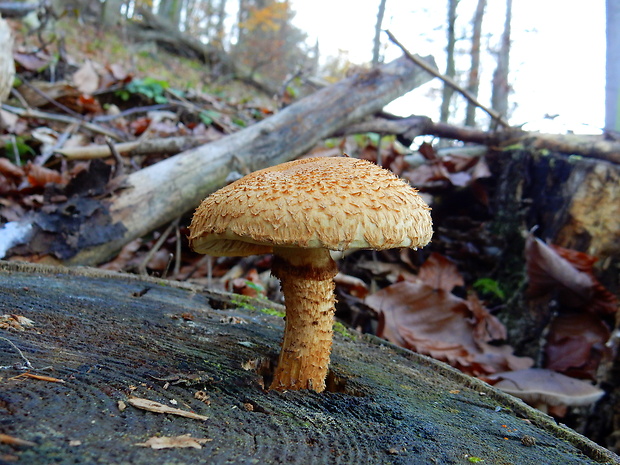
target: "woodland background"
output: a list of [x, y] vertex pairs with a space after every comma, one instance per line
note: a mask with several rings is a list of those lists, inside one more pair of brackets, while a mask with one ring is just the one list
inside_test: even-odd
[[[617, 453], [620, 418], [618, 398], [616, 316], [620, 291], [616, 184], [620, 151], [616, 142], [619, 60], [613, 59], [620, 44], [610, 27], [606, 126], [604, 134], [582, 139], [566, 135], [529, 134], [511, 126], [511, 0], [507, 0], [501, 36], [495, 38], [493, 80], [480, 82], [480, 59], [489, 41], [484, 28], [486, 0], [478, 0], [473, 11], [459, 9], [459, 0], [445, 2], [445, 69], [436, 71], [443, 88], [437, 99], [441, 117], [435, 122], [421, 115], [402, 118], [382, 112], [318, 142], [309, 153], [315, 156], [349, 155], [369, 159], [389, 168], [419, 188], [433, 209], [436, 232], [432, 244], [422, 251], [355, 252], [339, 261], [337, 319], [355, 329], [376, 334], [402, 346], [427, 354], [494, 384], [498, 374], [540, 367], [597, 385], [606, 395], [596, 406], [547, 405], [553, 415]], [[290, 22], [295, 13], [290, 2], [270, 0], [162, 0], [157, 2], [94, 1], [0, 2], [0, 10], [15, 35], [12, 56], [17, 70], [12, 92], [3, 102], [0, 144], [0, 247], [5, 259], [67, 265], [86, 246], [66, 226], [95, 216], [96, 201], [113, 199], [123, 187], [123, 178], [194, 147], [225, 139], [344, 79], [366, 73], [382, 64], [382, 47], [388, 41], [399, 43], [381, 28], [386, 0], [378, 1], [371, 63], [351, 63], [345, 56], [321, 57], [321, 42], [308, 43], [305, 34]], [[278, 284], [270, 275], [270, 256], [212, 260], [189, 251], [185, 238], [192, 208], [160, 227], [129, 242], [107, 259], [87, 262], [105, 269], [150, 274], [281, 302]], [[575, 198], [581, 196], [600, 206], [600, 215], [587, 225], [575, 220]], [[569, 199], [563, 186], [570, 180], [603, 172], [601, 183], [579, 190]], [[243, 163], [235, 163], [227, 182], [249, 172]], [[608, 3], [608, 22], [620, 21], [615, 1]], [[21, 227], [38, 214], [36, 234]], [[2, 328], [25, 329], [9, 318]], [[487, 102], [477, 101], [482, 88], [492, 98]], [[70, 237], [59, 246], [57, 236]], [[537, 179], [551, 190], [539, 189]]]

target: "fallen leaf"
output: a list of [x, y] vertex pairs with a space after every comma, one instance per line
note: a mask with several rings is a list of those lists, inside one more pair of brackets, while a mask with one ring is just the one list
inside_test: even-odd
[[24, 167], [29, 183], [34, 187], [43, 187], [49, 183], [52, 183], [64, 185], [65, 181], [62, 175], [57, 171], [37, 165], [30, 162]]
[[94, 93], [99, 88], [99, 76], [93, 64], [89, 59], [73, 74], [73, 81], [78, 90], [83, 93], [90, 94]]
[[26, 328], [34, 326], [34, 321], [21, 315], [9, 314], [0, 315], [0, 329], [14, 330], [19, 331], [24, 331]]
[[143, 443], [136, 443], [135, 446], [149, 447], [153, 449], [184, 448], [190, 448], [201, 449], [204, 443], [212, 441], [210, 438], [194, 438], [189, 434], [173, 437], [152, 437]]
[[[512, 348], [507, 345], [497, 346], [491, 345], [479, 339], [481, 331], [487, 341], [491, 334], [505, 334], [496, 328], [489, 330], [485, 323], [478, 323], [477, 318], [470, 308], [472, 304], [442, 289], [435, 289], [427, 284], [402, 281], [382, 289], [367, 297], [365, 303], [377, 312], [379, 317], [378, 335], [398, 345], [446, 362], [469, 374], [478, 375], [507, 370], [514, 366], [531, 367], [532, 361], [528, 358], [514, 356]], [[492, 319], [494, 326], [501, 323]], [[484, 315], [488, 320], [490, 315]]]
[[527, 293], [529, 297], [536, 298], [557, 292], [561, 304], [573, 308], [581, 307], [591, 298], [593, 282], [589, 275], [576, 269], [570, 262], [563, 258], [541, 240], [530, 234], [526, 242], [526, 250], [527, 272], [529, 281]]
[[455, 286], [464, 286], [464, 281], [455, 264], [444, 256], [433, 251], [421, 267], [418, 274], [418, 278], [434, 289], [441, 289], [450, 292]]
[[170, 414], [198, 420], [208, 420], [208, 417], [191, 412], [171, 407], [151, 400], [135, 397], [128, 397], [127, 403], [137, 408], [150, 411], [156, 413], [161, 413]]
[[583, 313], [579, 314], [561, 314], [556, 316], [550, 325], [544, 350], [545, 354], [544, 367], [573, 377], [595, 379], [597, 370], [601, 360], [611, 349], [605, 345], [611, 336], [609, 328], [598, 316], [590, 313]]
[[474, 293], [470, 293], [467, 299], [468, 305], [474, 317], [474, 323], [473, 332], [474, 336], [477, 341], [486, 342], [497, 340], [505, 340], [507, 337], [507, 332], [505, 327], [496, 317], [491, 314]]
[[6, 158], [0, 158], [0, 173], [9, 178], [16, 180], [20, 180], [26, 175], [23, 169], [15, 165]]
[[475, 376], [531, 366], [533, 361], [526, 357], [514, 356], [512, 347], [505, 345], [496, 346], [486, 343], [496, 337], [505, 338], [505, 330], [499, 321], [483, 309], [481, 302], [468, 302], [443, 289], [435, 289], [427, 284], [402, 281], [382, 289], [367, 297], [365, 303], [377, 312], [379, 317], [378, 335], [398, 345], [448, 363], [464, 372]]
[[616, 313], [618, 301], [615, 295], [609, 292], [596, 278], [593, 272], [593, 265], [597, 259], [584, 253], [556, 246], [549, 246], [539, 239], [530, 234], [526, 242], [526, 253], [527, 269], [529, 284], [527, 292], [529, 297], [536, 298], [555, 293], [561, 305], [573, 309], [582, 309], [600, 315]]

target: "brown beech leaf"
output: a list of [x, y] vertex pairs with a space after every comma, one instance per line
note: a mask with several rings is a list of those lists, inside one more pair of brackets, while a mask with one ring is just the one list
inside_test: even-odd
[[591, 298], [593, 282], [589, 275], [580, 271], [541, 240], [530, 234], [526, 242], [526, 250], [527, 272], [529, 280], [527, 293], [529, 297], [534, 298], [557, 292], [560, 303], [568, 307], [577, 308], [582, 306]]
[[431, 161], [439, 159], [434, 148], [432, 145], [426, 142], [423, 142], [420, 146], [418, 150], [421, 155], [427, 160]]
[[419, 166], [412, 170], [408, 170], [402, 173], [402, 176], [411, 182], [414, 186], [424, 186], [439, 181], [444, 181], [451, 182], [450, 178], [450, 174], [440, 161], [432, 161]]
[[494, 317], [478, 298], [476, 294], [471, 293], [468, 296], [467, 300], [469, 308], [472, 312], [474, 317], [474, 324], [473, 333], [477, 342], [488, 342], [494, 340], [505, 340], [507, 337], [507, 332], [505, 327], [495, 316]]
[[601, 314], [610, 314], [615, 313], [618, 304], [618, 300], [616, 296], [610, 292], [599, 282], [594, 274], [593, 269], [594, 264], [598, 261], [598, 258], [575, 250], [565, 248], [551, 244], [551, 248], [562, 257], [568, 261], [578, 270], [587, 274], [591, 278], [593, 285], [592, 294], [592, 298], [588, 305], [588, 310], [594, 313]]
[[455, 286], [464, 286], [464, 281], [455, 264], [447, 258], [440, 254], [433, 252], [420, 268], [418, 276], [424, 283], [435, 289], [441, 289], [450, 292]]
[[15, 180], [20, 180], [26, 175], [23, 169], [9, 161], [7, 158], [0, 157], [0, 174], [2, 174], [8, 178], [12, 178]]
[[598, 260], [598, 258], [572, 249], [569, 249], [552, 244], [548, 245], [559, 255], [563, 258], [570, 262], [577, 270], [588, 273], [592, 271], [593, 266]]
[[52, 183], [64, 185], [65, 184], [65, 180], [61, 174], [57, 171], [38, 165], [29, 162], [24, 168], [29, 182], [34, 187], [44, 187], [47, 183]]
[[442, 162], [449, 172], [454, 173], [462, 172], [467, 170], [476, 164], [478, 159], [474, 157], [470, 157], [459, 155], [451, 154], [443, 157]]
[[367, 297], [365, 303], [378, 312], [380, 317], [377, 335], [406, 348], [457, 364], [465, 365], [469, 364], [469, 351], [475, 348], [468, 319], [470, 315], [466, 302], [450, 293], [443, 290], [436, 290], [427, 284], [404, 281], [389, 286]]
[[[487, 374], [510, 369], [516, 366], [531, 366], [531, 360], [515, 357], [510, 346], [492, 346], [476, 339], [475, 332], [476, 325], [480, 324], [472, 312], [468, 302], [442, 289], [435, 289], [427, 284], [402, 281], [382, 289], [366, 298], [365, 303], [379, 314], [379, 324], [377, 335], [401, 346], [446, 362], [469, 374], [476, 375]], [[485, 340], [489, 334], [485, 328]]]
[[578, 314], [561, 314], [555, 317], [550, 326], [545, 347], [545, 367], [574, 377], [595, 379], [596, 372], [600, 362], [610, 349], [605, 345], [611, 334], [606, 324], [596, 315], [589, 313], [582, 313]]
[[526, 255], [529, 284], [527, 293], [530, 297], [535, 298], [556, 293], [559, 301], [564, 306], [570, 308], [581, 308], [596, 314], [611, 314], [617, 310], [617, 298], [604, 287], [596, 278], [593, 272], [593, 265], [597, 259], [584, 253], [556, 246], [549, 246], [539, 239], [530, 234], [526, 243]]

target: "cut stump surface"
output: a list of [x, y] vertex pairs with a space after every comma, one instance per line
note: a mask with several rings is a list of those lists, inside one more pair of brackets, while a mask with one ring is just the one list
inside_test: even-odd
[[[0, 314], [23, 315], [35, 323], [21, 331], [0, 328], [0, 432], [35, 444], [28, 446], [0, 444], [0, 462], [7, 457], [29, 465], [62, 463], [157, 464], [233, 463], [340, 464], [470, 464], [482, 459], [485, 463], [514, 465], [620, 463], [617, 456], [517, 400], [433, 360], [396, 347], [377, 338], [355, 334], [350, 337], [336, 334], [327, 391], [321, 394], [305, 391], [279, 393], [265, 390], [278, 353], [283, 330], [283, 319], [269, 314], [283, 309], [269, 302], [201, 290], [189, 285], [87, 269], [55, 268], [0, 261]], [[143, 398], [207, 417], [191, 418], [142, 410], [128, 404], [129, 397]], [[190, 447], [158, 450], [140, 445], [155, 437], [176, 437], [189, 434], [195, 440]], [[23, 376], [24, 356], [33, 367], [29, 372], [65, 381], [59, 382]]]

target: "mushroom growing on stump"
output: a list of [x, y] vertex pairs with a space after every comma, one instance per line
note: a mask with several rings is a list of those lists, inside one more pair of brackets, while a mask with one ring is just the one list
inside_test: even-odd
[[312, 389], [319, 392], [324, 390], [332, 342], [335, 302], [333, 277], [337, 274], [337, 267], [329, 252], [356, 249], [418, 248], [427, 244], [433, 235], [430, 209], [413, 188], [392, 173], [368, 161], [345, 157], [331, 158], [304, 159], [285, 163], [252, 173], [208, 196], [197, 209], [191, 222], [189, 240], [194, 251], [215, 256], [246, 256], [255, 254], [274, 253], [272, 273], [280, 280], [286, 308], [285, 331], [281, 350], [271, 389], [282, 390]]

